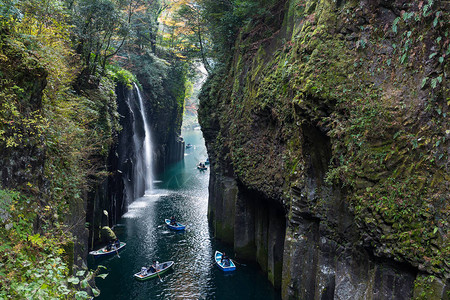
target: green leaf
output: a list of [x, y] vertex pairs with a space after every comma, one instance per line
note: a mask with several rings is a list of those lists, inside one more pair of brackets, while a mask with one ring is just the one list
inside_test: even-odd
[[433, 22], [433, 27], [437, 27], [436, 26], [438, 22], [438, 16], [436, 16]]
[[426, 16], [427, 10], [428, 12], [429, 5], [427, 4], [428, 5], [424, 5], [423, 8], [423, 16]]
[[442, 63], [443, 63], [444, 59], [444, 57], [442, 56], [440, 57], [439, 58], [439, 62]]
[[85, 274], [85, 270], [80, 270], [82, 271], [78, 271], [76, 274], [76, 276], [84, 276]]
[[393, 22], [392, 27], [392, 31], [395, 33], [397, 33], [397, 24], [400, 20], [400, 17], [397, 17]]
[[94, 297], [98, 297], [100, 294], [100, 290], [95, 288], [92, 289], [93, 296], [94, 294]]
[[85, 279], [81, 281], [81, 288], [85, 289], [88, 285], [88, 283], [86, 279]]
[[435, 78], [434, 77], [431, 81], [431, 86], [433, 89], [436, 88], [437, 83], [437, 79]]
[[435, 227], [433, 231], [433, 235], [434, 234], [438, 231], [438, 227]]
[[88, 293], [84, 291], [78, 291], [75, 295], [75, 297], [77, 300], [88, 299], [89, 297]]
[[402, 64], [406, 61], [407, 55], [407, 53], [404, 53], [401, 58], [400, 61], [401, 65]]
[[72, 277], [74, 276], [68, 278], [68, 282], [73, 284], [75, 285], [79, 283], [80, 282], [78, 278], [76, 277]]
[[423, 86], [425, 86], [428, 79], [428, 77], [424, 77], [426, 78], [423, 78], [421, 85], [421, 89], [425, 87]]
[[108, 275], [108, 273], [103, 273], [105, 274], [100, 274], [95, 277], [101, 277], [99, 278], [105, 279]]
[[438, 147], [439, 147], [441, 141], [439, 139], [435, 144], [436, 149]]
[[430, 54], [429, 59], [430, 59], [437, 55], [437, 52], [433, 52], [435, 53]]

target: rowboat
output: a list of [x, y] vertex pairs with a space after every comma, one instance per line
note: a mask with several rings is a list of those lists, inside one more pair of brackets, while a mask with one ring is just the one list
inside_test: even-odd
[[186, 225], [181, 224], [177, 222], [176, 221], [176, 225], [172, 225], [171, 226], [170, 221], [169, 219], [165, 219], [165, 224], [166, 222], [167, 227], [173, 230], [184, 230], [186, 227]]
[[133, 274], [136, 279], [141, 281], [157, 277], [162, 274], [169, 270], [173, 265], [175, 261], [168, 261], [158, 265], [159, 269], [159, 270], [155, 272], [153, 270], [153, 272], [146, 268], [143, 268], [140, 272]]
[[207, 167], [205, 166], [197, 165], [197, 169], [198, 169], [202, 171], [208, 170], [207, 169]]
[[218, 251], [216, 251], [215, 254], [215, 261], [218, 267], [222, 270], [227, 272], [228, 271], [233, 271], [237, 268], [236, 267], [234, 263], [231, 259], [227, 260], [229, 261], [228, 265], [226, 262], [221, 262], [222, 257], [222, 253]]
[[112, 249], [108, 251], [106, 246], [100, 249], [94, 251], [90, 251], [89, 254], [94, 256], [96, 258], [118, 253], [118, 251], [122, 250], [125, 247], [126, 243], [124, 242], [120, 242], [120, 246], [116, 248], [114, 245], [110, 248]]

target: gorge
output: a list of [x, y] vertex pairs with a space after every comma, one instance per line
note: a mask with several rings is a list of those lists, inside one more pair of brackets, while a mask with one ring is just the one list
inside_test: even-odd
[[[449, 72], [450, 38], [449, 25], [450, 3], [445, 0], [305, 0], [229, 1], [207, 0], [188, 2], [88, 0], [38, 2], [0, 0], [0, 271], [0, 299], [88, 299], [109, 288], [100, 297], [124, 299], [136, 291], [159, 298], [179, 296], [189, 298], [251, 297], [252, 275], [261, 298], [273, 299], [450, 299], [449, 194]], [[87, 264], [88, 251], [103, 246], [101, 227], [117, 225], [118, 234], [130, 240], [130, 252], [104, 263], [116, 272], [108, 276], [122, 283], [95, 284], [106, 276], [98, 265]], [[138, 285], [134, 282], [121, 289], [130, 279], [122, 270], [132, 273], [142, 261], [158, 255], [169, 261], [169, 254], [182, 260], [166, 282]], [[205, 141], [207, 153], [187, 152], [181, 129], [187, 101], [192, 118], [199, 98], [198, 119], [203, 135], [193, 130], [196, 141]], [[214, 247], [221, 247], [249, 268], [226, 278], [208, 263]], [[157, 223], [169, 212], [194, 219], [186, 236], [168, 234]], [[196, 88], [200, 63], [208, 75], [198, 96]], [[208, 173], [194, 173], [196, 162], [209, 158]], [[190, 279], [184, 287], [177, 279], [177, 275]], [[207, 201], [198, 191], [209, 192]]]

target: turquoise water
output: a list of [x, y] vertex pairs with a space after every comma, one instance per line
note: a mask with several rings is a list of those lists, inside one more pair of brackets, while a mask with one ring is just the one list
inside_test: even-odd
[[[184, 132], [185, 141], [194, 145], [192, 149], [186, 149], [185, 160], [173, 166], [154, 182], [154, 189], [145, 196], [136, 200], [129, 206], [129, 210], [114, 229], [119, 238], [128, 244], [120, 254], [121, 255], [97, 261], [90, 260], [90, 267], [94, 269], [97, 263], [106, 266], [108, 275], [104, 280], [100, 278], [96, 279], [97, 286], [101, 291], [100, 297], [94, 299], [241, 299], [280, 299], [279, 293], [273, 289], [265, 276], [255, 264], [238, 261], [237, 270], [228, 275], [214, 265], [213, 257], [216, 250], [225, 251], [233, 258], [233, 249], [214, 239], [207, 221], [207, 212], [209, 169], [203, 172], [196, 169], [197, 162], [205, 160], [207, 156], [201, 131]], [[173, 269], [157, 278], [141, 282], [134, 279], [133, 274], [139, 272], [141, 267], [150, 265], [153, 259], [163, 262], [173, 260], [175, 263]], [[164, 223], [164, 219], [175, 215], [178, 221], [188, 226], [184, 232], [169, 231]]]

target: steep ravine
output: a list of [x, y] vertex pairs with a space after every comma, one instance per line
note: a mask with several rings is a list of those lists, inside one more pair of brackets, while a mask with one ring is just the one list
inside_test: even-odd
[[211, 163], [209, 218], [217, 237], [232, 244], [239, 257], [256, 260], [285, 299], [447, 299], [449, 295], [449, 181], [448, 80], [449, 30], [446, 20], [450, 8], [447, 1], [313, 1], [291, 0], [274, 6], [270, 14], [255, 20], [240, 31], [232, 60], [208, 79], [201, 92], [199, 116]]
[[[116, 89], [118, 109], [118, 114], [121, 116], [120, 120], [121, 130], [118, 135], [117, 142], [112, 145], [108, 157], [107, 165], [109, 176], [94, 189], [89, 198], [87, 214], [87, 222], [93, 225], [90, 232], [89, 243], [90, 248], [101, 241], [100, 228], [105, 225], [113, 226], [127, 210], [128, 205], [136, 199], [144, 194], [144, 179], [137, 168], [141, 149], [136, 149], [133, 138], [143, 141], [145, 136], [143, 122], [137, 97], [137, 91], [119, 83]], [[180, 138], [182, 111], [177, 103], [176, 97], [184, 97], [184, 92], [178, 95], [168, 88], [161, 91], [158, 99], [151, 98], [151, 90], [146, 90], [144, 84], [144, 110], [150, 120], [152, 135], [153, 154], [155, 166], [153, 172], [157, 174], [171, 163], [179, 161], [184, 157], [184, 141]], [[178, 74], [174, 71], [173, 84], [183, 85], [181, 77], [174, 77]], [[103, 214], [104, 209], [109, 212], [108, 217]], [[166, 128], [159, 132], [158, 128]]]

